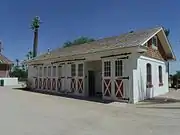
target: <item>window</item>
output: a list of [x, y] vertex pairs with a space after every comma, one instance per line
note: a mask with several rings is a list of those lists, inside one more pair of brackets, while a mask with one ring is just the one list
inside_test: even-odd
[[71, 66], [71, 75], [72, 77], [76, 76], [76, 66], [77, 65], [73, 64]]
[[146, 67], [147, 73], [147, 86], [148, 88], [152, 87], [152, 73], [151, 64], [148, 63]]
[[104, 61], [104, 76], [106, 77], [110, 77], [111, 75], [111, 62], [110, 61], [106, 61], [105, 63]]
[[49, 65], [48, 70], [48, 77], [51, 77], [51, 67]]
[[78, 64], [78, 76], [81, 76], [79, 77], [83, 76], [83, 64]]
[[42, 67], [39, 67], [39, 77], [42, 77]]
[[119, 60], [115, 61], [115, 76], [123, 76], [123, 67], [122, 60]]
[[56, 66], [53, 66], [53, 77], [56, 77]]
[[153, 47], [157, 47], [158, 43], [157, 36], [154, 36], [152, 39], [152, 45]]
[[47, 67], [44, 67], [44, 77], [47, 77]]
[[58, 77], [61, 77], [62, 76], [62, 72], [61, 69], [62, 71], [62, 66], [58, 66]]
[[35, 76], [38, 77], [38, 67], [36, 66], [34, 66], [35, 72]]
[[160, 86], [163, 85], [162, 74], [162, 66], [159, 66], [159, 84]]

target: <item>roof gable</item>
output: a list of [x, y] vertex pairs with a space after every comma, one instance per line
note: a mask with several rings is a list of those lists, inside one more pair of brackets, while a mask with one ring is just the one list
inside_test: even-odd
[[155, 36], [159, 37], [158, 38], [158, 43], [160, 44], [161, 50], [159, 51], [163, 51], [164, 54], [162, 55], [166, 55], [167, 58], [165, 59], [170, 60], [175, 60], [176, 58], [171, 46], [171, 45], [166, 35], [165, 34], [164, 29], [162, 28], [160, 29], [156, 32], [157, 33], [152, 34], [152, 36], [147, 39], [143, 44], [144, 45]]

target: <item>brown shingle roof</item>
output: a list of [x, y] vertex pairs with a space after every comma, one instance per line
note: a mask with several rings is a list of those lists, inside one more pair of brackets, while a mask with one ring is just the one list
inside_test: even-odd
[[6, 57], [0, 53], [0, 62], [4, 64], [9, 64], [9, 65], [14, 63]]
[[58, 57], [65, 56], [72, 56], [78, 54], [82, 54], [94, 52], [101, 51], [109, 49], [114, 49], [118, 47], [129, 47], [142, 45], [145, 41], [153, 35], [153, 34], [162, 29], [162, 27], [155, 27], [157, 28], [153, 28], [144, 30], [137, 31], [130, 33], [126, 33], [119, 36], [115, 36], [97, 40], [93, 42], [83, 44], [79, 45], [75, 45], [70, 47], [63, 48], [59, 48], [54, 50], [50, 52], [50, 56], [48, 53], [41, 55], [37, 57], [33, 60], [31, 61], [37, 60], [41, 60], [45, 59]]

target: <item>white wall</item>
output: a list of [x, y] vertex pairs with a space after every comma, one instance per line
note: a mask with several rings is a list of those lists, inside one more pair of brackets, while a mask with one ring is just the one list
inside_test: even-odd
[[14, 86], [18, 85], [18, 78], [0, 78], [0, 80], [4, 80], [4, 86]]
[[[137, 60], [137, 69], [133, 70], [133, 93], [134, 103], [139, 102], [137, 101], [143, 100], [147, 98], [149, 98], [163, 94], [168, 92], [168, 74], [166, 71], [166, 67], [165, 62], [151, 58], [146, 57], [144, 56], [140, 56]], [[153, 87], [151, 88], [146, 88], [146, 67], [147, 63], [150, 63], [152, 67], [152, 81]], [[159, 86], [159, 75], [158, 66], [162, 66], [163, 84], [163, 86]]]

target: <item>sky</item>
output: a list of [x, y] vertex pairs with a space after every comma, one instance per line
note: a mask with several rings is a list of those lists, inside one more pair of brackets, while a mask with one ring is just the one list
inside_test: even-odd
[[40, 53], [45, 52], [49, 49], [47, 48], [54, 49], [62, 46], [64, 42], [74, 39], [81, 36], [85, 36], [97, 39], [116, 35], [120, 35], [121, 33], [128, 32], [132, 30], [148, 28], [159, 26], [162, 26], [170, 29], [170, 34], [169, 39], [174, 51], [177, 58], [175, 62], [170, 62], [170, 72], [174, 73], [178, 70], [180, 70], [180, 53], [178, 53], [180, 49], [180, 7], [179, 9], [180, 1], [178, 0], [165, 0], [161, 1], [155, 0], [1, 0], [0, 9], [0, 40], [2, 41], [4, 49], [3, 54], [14, 62], [16, 58], [22, 60], [26, 58], [25, 56], [30, 49], [32, 49], [33, 41], [33, 32], [30, 28], [31, 22], [34, 16], [40, 16], [43, 23], [40, 28], [39, 35], [39, 43], [38, 52]]

